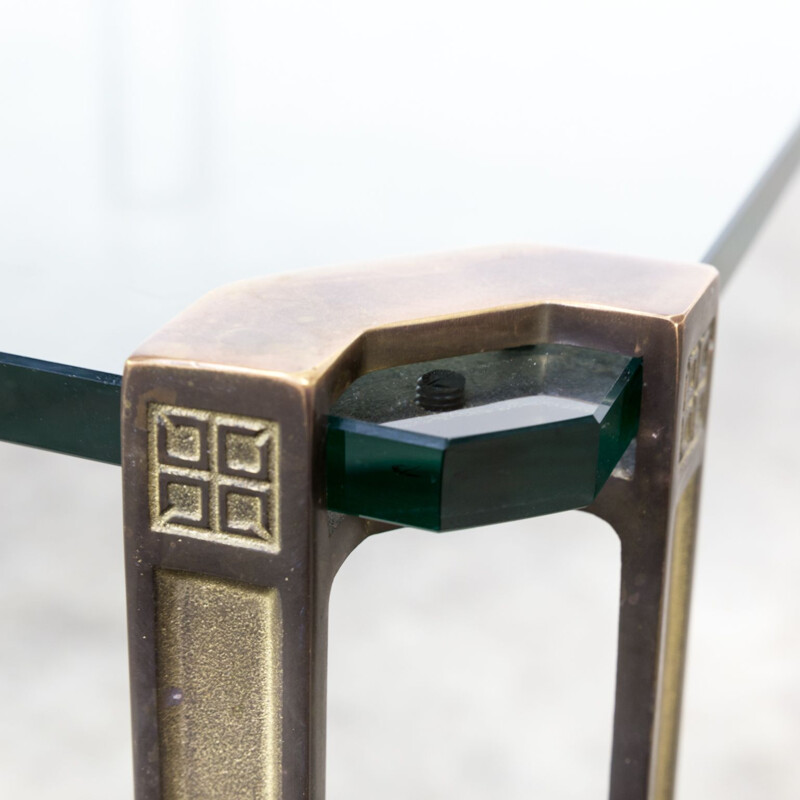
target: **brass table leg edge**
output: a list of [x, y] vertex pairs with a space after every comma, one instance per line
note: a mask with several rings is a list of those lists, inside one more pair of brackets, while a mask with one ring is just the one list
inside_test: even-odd
[[633, 481], [612, 480], [589, 510], [608, 521], [617, 532], [621, 543], [621, 582], [617, 674], [610, 789], [610, 800], [669, 800], [673, 797], [695, 543], [702, 471], [705, 420], [710, 385], [713, 324], [701, 336], [691, 330], [676, 339], [675, 371], [646, 372], [646, 392]]
[[662, 660], [662, 679], [659, 693], [660, 697], [659, 714], [657, 718], [655, 772], [653, 779], [655, 800], [668, 800], [673, 797], [678, 750], [678, 744], [691, 596], [691, 590], [702, 474], [702, 467], [698, 467], [684, 489], [677, 506], [675, 517], [667, 583], [667, 599], [664, 624], [664, 644]]

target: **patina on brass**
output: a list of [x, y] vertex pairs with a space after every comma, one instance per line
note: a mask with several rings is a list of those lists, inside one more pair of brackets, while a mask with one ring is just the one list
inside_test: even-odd
[[588, 510], [609, 521], [621, 538], [622, 560], [618, 668], [610, 795], [613, 800], [667, 800], [672, 794], [694, 538], [718, 282], [713, 267], [536, 247], [508, 246], [240, 283], [211, 293], [156, 334], [126, 364], [123, 403], [123, 459], [136, 800], [213, 799], [320, 800], [324, 797], [327, 604], [332, 581], [343, 560], [365, 537], [388, 526], [325, 512], [324, 461], [325, 417], [333, 400], [358, 376], [372, 370], [450, 356], [550, 341], [615, 351], [643, 358], [644, 386], [635, 467], [630, 478], [612, 477]]
[[281, 663], [280, 653], [281, 637], [279, 589], [263, 589], [187, 572], [156, 570], [159, 727], [163, 743], [161, 768], [162, 794], [166, 797], [192, 797], [224, 800], [230, 797], [280, 797]]

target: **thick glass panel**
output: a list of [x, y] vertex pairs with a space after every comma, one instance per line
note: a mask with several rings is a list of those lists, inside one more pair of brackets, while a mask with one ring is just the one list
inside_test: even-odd
[[0, 440], [37, 447], [114, 464], [120, 464], [120, 376], [0, 353]]
[[641, 391], [641, 360], [624, 355], [560, 344], [545, 344], [443, 359], [377, 371], [355, 381], [334, 404], [329, 421], [327, 455], [329, 509], [432, 530], [457, 529], [582, 507], [592, 502], [637, 432]]

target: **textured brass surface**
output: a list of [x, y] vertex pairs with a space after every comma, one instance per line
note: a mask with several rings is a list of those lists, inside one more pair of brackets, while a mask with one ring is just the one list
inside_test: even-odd
[[225, 539], [241, 536], [254, 538], [250, 545], [279, 549], [279, 534], [277, 508], [279, 489], [276, 456], [278, 444], [278, 426], [273, 422], [240, 416], [236, 417], [153, 403], [149, 409], [149, 456], [151, 524], [154, 530]]
[[681, 423], [681, 458], [685, 457], [695, 442], [699, 440], [704, 429], [708, 410], [711, 364], [715, 343], [713, 325], [701, 338], [689, 354], [687, 369], [687, 377], [684, 390]]
[[164, 800], [225, 800], [233, 797], [278, 800], [281, 796], [280, 764], [281, 654], [280, 598], [277, 589], [261, 589], [199, 575], [161, 570], [157, 571], [157, 592], [160, 746]]
[[659, 689], [661, 707], [658, 724], [658, 756], [654, 761], [653, 792], [654, 800], [669, 800], [673, 798], [680, 717], [680, 707], [689, 619], [688, 615], [695, 547], [700, 494], [701, 470], [697, 469], [682, 494], [676, 510], [672, 544], [669, 560], [667, 599], [661, 685]]
[[[635, 460], [625, 474], [612, 476], [587, 511], [606, 519], [620, 536], [622, 560], [616, 699], [610, 785], [611, 800], [668, 800], [672, 790], [688, 609], [693, 531], [704, 440], [704, 417], [710, 381], [710, 344], [718, 297], [717, 272], [711, 267], [540, 247], [505, 247], [436, 255], [360, 267], [244, 282], [212, 292], [147, 341], [127, 363], [123, 391], [123, 460], [136, 800], [162, 800], [173, 762], [163, 766], [159, 743], [172, 736], [179, 750], [183, 733], [165, 732], [158, 687], [167, 685], [162, 648], [185, 613], [175, 612], [160, 639], [156, 636], [156, 570], [185, 571], [268, 592], [279, 586], [281, 613], [281, 720], [278, 734], [282, 798], [324, 799], [327, 603], [333, 577], [348, 554], [367, 536], [388, 528], [356, 517], [327, 515], [324, 508], [324, 421], [334, 399], [358, 376], [376, 369], [452, 356], [547, 342], [602, 349], [642, 358], [643, 394]], [[257, 513], [253, 493], [209, 505], [206, 522], [204, 490], [213, 487], [222, 445], [231, 481], [256, 481], [274, 500], [269, 542], [249, 522]], [[255, 458], [263, 435], [274, 446], [272, 463]], [[273, 769], [264, 751], [253, 751], [251, 770]], [[214, 795], [228, 800], [272, 798], [265, 787], [260, 793]], [[239, 424], [223, 442], [212, 431]], [[258, 647], [264, 636], [256, 632], [242, 648]], [[221, 646], [215, 660], [229, 657]]]

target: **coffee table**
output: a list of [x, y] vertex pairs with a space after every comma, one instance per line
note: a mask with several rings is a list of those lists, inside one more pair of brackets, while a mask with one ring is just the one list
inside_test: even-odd
[[[374, 199], [362, 206], [367, 214], [359, 218], [359, 227], [386, 232], [383, 241], [397, 241], [394, 230], [425, 227], [414, 223], [416, 213], [419, 220], [436, 218], [442, 208], [445, 216], [417, 248], [521, 238], [531, 216], [535, 221], [523, 238], [556, 241], [569, 245], [643, 253], [648, 257], [695, 260], [710, 252], [710, 261], [730, 271], [789, 173], [796, 149], [791, 143], [777, 167], [726, 235], [722, 233], [749, 186], [757, 182], [790, 128], [793, 114], [788, 98], [772, 80], [775, 74], [764, 66], [763, 81], [737, 82], [731, 77], [740, 59], [720, 59], [721, 66], [709, 67], [705, 54], [701, 60], [708, 70], [693, 72], [683, 63], [685, 82], [678, 85], [674, 74], [664, 75], [655, 57], [637, 87], [659, 78], [675, 92], [671, 113], [681, 112], [687, 116], [670, 117], [669, 126], [662, 97], [623, 92], [612, 97], [612, 109], [627, 112], [618, 116], [592, 105], [591, 90], [602, 75], [587, 81], [586, 72], [564, 75], [559, 83], [546, 80], [530, 65], [540, 81], [535, 85], [552, 104], [551, 112], [533, 111], [518, 122], [532, 125], [546, 118], [550, 121], [532, 149], [520, 123], [506, 141], [509, 149], [498, 155], [488, 132], [496, 123], [475, 124], [473, 138], [465, 137], [462, 149], [447, 145], [436, 152], [443, 158], [422, 159], [413, 147], [406, 160], [392, 161], [398, 171], [382, 177], [396, 188], [388, 194], [391, 203], [380, 211], [391, 223], [391, 231], [369, 219], [383, 188], [365, 177], [366, 195]], [[122, 137], [115, 143], [134, 156], [111, 161], [125, 164], [124, 174], [111, 175], [106, 189], [109, 205], [104, 210], [85, 189], [85, 203], [75, 202], [61, 222], [53, 216], [52, 242], [77, 241], [69, 271], [43, 282], [40, 250], [34, 245], [28, 248], [34, 265], [15, 280], [18, 302], [6, 318], [3, 348], [33, 357], [115, 372], [138, 341], [207, 288], [254, 273], [255, 250], [240, 253], [237, 232], [247, 225], [247, 213], [240, 215], [248, 192], [260, 193], [265, 181], [238, 194], [243, 168], [253, 167], [253, 157], [236, 164], [242, 150], [231, 147], [222, 174], [225, 187], [215, 201], [213, 190], [183, 182], [179, 170], [173, 175], [156, 165], [175, 164], [155, 147], [169, 144], [169, 137], [154, 133], [153, 118], [123, 111], [119, 120], [112, 109], [108, 130]], [[108, 258], [100, 245], [106, 235], [130, 257], [125, 238], [130, 237], [144, 249], [156, 248], [164, 259], [172, 246], [181, 248], [184, 269], [166, 270], [158, 259], [143, 258], [127, 270], [129, 291], [123, 292], [103, 278], [98, 266]], [[330, 165], [331, 176], [318, 176], [319, 185], [340, 187], [348, 182], [334, 179], [343, 159], [354, 165], [371, 153], [389, 155], [378, 134], [370, 138], [376, 150], [340, 142], [336, 153], [319, 154], [319, 161]], [[593, 120], [614, 119], [613, 126], [604, 121], [600, 131], [585, 137], [581, 150], [568, 150], [564, 168], [553, 171], [553, 180], [545, 182], [557, 143], [574, 135], [575, 128], [591, 108], [597, 109]], [[137, 48], [133, 46], [134, 64], [124, 64], [124, 57], [109, 55], [110, 62], [143, 83], [131, 96], [165, 98], [171, 87], [159, 87], [158, 74], [150, 76], [150, 61], [135, 62]], [[716, 119], [692, 126], [692, 115], [707, 98], [709, 86], [726, 71], [738, 91], [718, 101]], [[17, 259], [26, 240], [18, 209], [7, 216], [9, 259]], [[347, 187], [352, 194], [329, 196], [313, 212], [309, 226], [316, 231], [326, 227], [313, 224], [314, 215], [325, 216], [330, 208], [352, 208], [358, 190]], [[275, 134], [281, 146], [281, 162], [300, 164], [282, 145], [289, 141], [304, 142], [314, 127]], [[731, 145], [730, 122], [742, 107], [754, 108], [740, 140]], [[346, 241], [340, 250], [327, 248], [331, 260], [378, 255], [367, 246], [357, 251]], [[245, 110], [228, 132], [236, 143], [254, 134]], [[410, 122], [406, 130], [394, 117], [381, 117], [385, 136], [402, 129], [411, 143], [417, 130]], [[611, 58], [605, 77], [628, 75], [629, 63]], [[134, 143], [122, 141], [129, 126], [119, 123], [128, 113], [133, 120]], [[277, 208], [277, 198], [264, 217], [279, 222], [285, 207]], [[182, 35], [181, 19], [176, 18], [162, 35]], [[143, 142], [144, 166], [139, 174], [131, 167]], [[405, 244], [382, 246], [381, 255], [413, 248]], [[670, 147], [658, 147], [666, 139], [642, 134], [670, 131]], [[414, 198], [412, 216], [401, 210], [403, 196]], [[403, 183], [412, 162], [420, 167], [413, 182]], [[353, 130], [370, 131], [367, 119], [352, 120]], [[585, 90], [576, 106], [568, 89], [578, 86]], [[504, 187], [514, 186], [519, 200], [505, 200]], [[158, 247], [159, 228], [174, 245]], [[658, 124], [655, 129], [645, 119], [658, 108]], [[62, 35], [81, 36], [80, 25], [74, 24]], [[467, 106], [463, 97], [460, 112], [457, 121], [466, 122]], [[620, 191], [626, 202], [616, 205], [607, 201]], [[536, 211], [519, 210], [530, 195]], [[774, 103], [765, 103], [765, 86], [774, 91]], [[626, 164], [625, 183], [620, 187], [620, 164]], [[139, 28], [135, 23], [127, 34], [134, 42]], [[181, 129], [181, 119], [173, 120], [176, 139]], [[188, 193], [176, 202], [175, 186]], [[687, 152], [698, 155], [689, 170]], [[427, 192], [420, 188], [423, 175], [430, 183]], [[635, 96], [644, 105], [633, 108], [630, 97]], [[501, 76], [509, 66], [504, 63], [495, 66]], [[470, 164], [472, 178], [458, 168]], [[164, 197], [163, 213], [152, 213]], [[391, 76], [393, 65], [386, 56], [385, 68]], [[735, 181], [742, 191], [736, 192], [727, 181]], [[706, 75], [707, 85], [696, 79], [696, 74]], [[680, 175], [686, 182], [676, 187], [675, 178]], [[275, 247], [276, 258], [283, 257], [281, 246]], [[64, 293], [69, 284], [77, 288], [72, 294]], [[343, 238], [339, 227], [329, 235]], [[642, 177], [644, 167], [657, 170]], [[590, 163], [596, 171], [590, 175], [585, 169]], [[194, 180], [204, 177], [190, 168]], [[178, 85], [175, 97], [186, 96]], [[650, 193], [638, 194], [643, 185]], [[43, 292], [43, 284], [55, 290]], [[569, 105], [558, 98], [570, 97]]]

